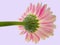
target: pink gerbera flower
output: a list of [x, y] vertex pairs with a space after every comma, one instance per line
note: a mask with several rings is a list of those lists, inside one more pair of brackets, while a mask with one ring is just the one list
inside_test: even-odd
[[28, 41], [32, 40], [32, 41], [36, 43], [41, 39], [39, 38], [43, 39], [47, 38], [52, 35], [53, 35], [53, 30], [55, 27], [56, 26], [52, 23], [55, 21], [56, 17], [55, 14], [54, 16], [50, 10], [51, 9], [46, 7], [48, 6], [46, 4], [42, 6], [42, 5], [38, 3], [36, 6], [31, 4], [30, 5], [27, 9], [26, 11], [20, 19], [19, 17], [19, 21], [24, 22], [24, 26], [19, 26], [19, 29], [23, 31], [19, 34], [26, 34], [26, 38], [24, 38]]

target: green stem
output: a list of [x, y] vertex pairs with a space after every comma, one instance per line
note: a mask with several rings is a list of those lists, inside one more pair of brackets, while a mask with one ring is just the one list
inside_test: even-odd
[[3, 21], [1, 22], [0, 23], [0, 27], [7, 26], [18, 25], [24, 25], [24, 23], [23, 22], [13, 21]]

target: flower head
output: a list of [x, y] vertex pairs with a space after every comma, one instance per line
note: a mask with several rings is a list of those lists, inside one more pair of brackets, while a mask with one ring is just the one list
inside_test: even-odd
[[51, 9], [46, 7], [48, 6], [46, 4], [42, 6], [42, 5], [38, 3], [36, 6], [32, 4], [30, 4], [30, 5], [27, 9], [26, 11], [21, 18], [18, 19], [23, 22], [24, 22], [24, 26], [19, 26], [19, 29], [23, 31], [19, 34], [26, 34], [26, 38], [24, 38], [28, 41], [32, 40], [32, 41], [36, 43], [40, 40], [41, 39], [39, 38], [44, 39], [52, 35], [53, 35], [53, 30], [55, 27], [56, 26], [52, 23], [55, 21], [56, 17], [55, 14], [54, 16], [50, 10]]

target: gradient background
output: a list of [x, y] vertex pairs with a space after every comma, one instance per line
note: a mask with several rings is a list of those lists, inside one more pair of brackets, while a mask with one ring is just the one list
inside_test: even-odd
[[52, 12], [53, 10], [53, 14], [56, 15], [56, 19], [55, 23], [56, 25], [56, 29], [54, 31], [54, 36], [51, 36], [45, 40], [41, 40], [39, 43], [35, 44], [33, 42], [29, 42], [29, 43], [25, 41], [25, 36], [23, 35], [19, 35], [20, 30], [19, 32], [18, 27], [19, 26], [14, 26], [4, 27], [0, 27], [0, 45], [59, 45], [60, 43], [59, 44], [60, 40], [60, 24], [59, 26], [60, 20], [59, 22], [60, 16], [60, 12], [59, 14], [60, 10], [60, 0], [0, 0], [0, 21], [18, 21], [18, 19], [23, 13], [24, 11], [25, 13], [26, 8], [31, 4], [29, 3], [37, 4], [39, 2], [43, 4], [47, 4], [49, 8], [50, 6], [51, 10]]

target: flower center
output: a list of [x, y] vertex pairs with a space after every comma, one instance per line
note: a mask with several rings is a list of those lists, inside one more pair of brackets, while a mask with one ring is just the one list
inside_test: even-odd
[[26, 23], [24, 25], [25, 29], [29, 32], [35, 32], [39, 26], [39, 25], [38, 21], [40, 20], [36, 19], [37, 17], [35, 15], [31, 14], [29, 14], [24, 20], [23, 22]]

